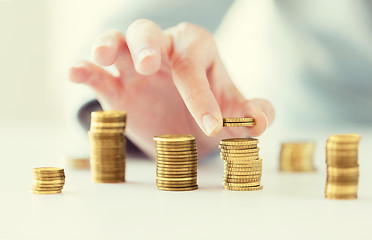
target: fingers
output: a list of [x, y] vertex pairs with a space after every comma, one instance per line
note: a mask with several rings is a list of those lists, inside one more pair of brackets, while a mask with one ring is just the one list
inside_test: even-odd
[[70, 68], [69, 73], [69, 77], [72, 82], [85, 84], [94, 89], [95, 92], [101, 97], [108, 101], [114, 101], [118, 96], [122, 92], [123, 88], [119, 79], [113, 76], [102, 68], [94, 64], [87, 61], [81, 61], [76, 64]]
[[141, 74], [146, 75], [150, 75], [156, 73], [160, 69], [161, 63], [161, 58], [162, 50], [166, 49], [169, 41], [165, 38], [161, 29], [154, 23], [148, 20], [141, 19], [136, 21], [129, 26], [126, 34], [128, 46], [133, 60], [136, 71]]
[[207, 77], [207, 69], [211, 64], [216, 54], [213, 40], [207, 32], [195, 26], [187, 24], [181, 24], [171, 33], [174, 40], [174, 51], [171, 58], [172, 64], [172, 75], [174, 83], [185, 103], [189, 111], [206, 135], [211, 136], [216, 135], [222, 128], [222, 116], [220, 108], [216, 99], [212, 92], [210, 84]]
[[255, 119], [255, 126], [246, 128], [249, 136], [256, 137], [261, 135], [273, 121], [275, 113], [272, 104], [266, 100], [262, 99], [253, 99], [249, 101], [248, 101], [244, 104], [244, 108], [245, 117], [251, 117]]
[[116, 60], [118, 56], [119, 50], [122, 49], [125, 44], [125, 39], [122, 33], [116, 30], [109, 30], [98, 36], [94, 43], [92, 48], [93, 60], [98, 64], [102, 66], [109, 66], [113, 64]]

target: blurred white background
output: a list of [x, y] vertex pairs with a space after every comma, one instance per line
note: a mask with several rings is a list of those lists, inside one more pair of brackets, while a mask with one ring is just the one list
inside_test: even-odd
[[36, 0], [29, 1], [25, 0], [0, 1], [0, 27], [1, 31], [0, 46], [0, 78], [3, 84], [0, 90], [0, 119], [11, 121], [17, 120], [28, 121], [52, 121], [60, 124], [64, 122], [63, 118], [70, 101], [76, 101], [80, 98], [90, 98], [94, 96], [89, 90], [69, 83], [67, 79], [68, 67], [80, 58], [90, 58], [90, 46], [93, 40], [103, 29], [103, 24], [107, 22], [107, 15], [114, 14], [117, 6], [125, 3], [125, 1], [92, 1], [82, 0], [78, 1]]

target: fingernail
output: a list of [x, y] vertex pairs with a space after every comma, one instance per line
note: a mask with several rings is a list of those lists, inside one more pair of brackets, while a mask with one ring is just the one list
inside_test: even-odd
[[202, 118], [202, 121], [205, 134], [209, 136], [216, 128], [218, 124], [218, 122], [216, 118], [209, 114], [205, 114]]
[[138, 55], [138, 59], [137, 63], [139, 63], [144, 59], [149, 56], [154, 55], [154, 51], [150, 49], [146, 48], [142, 50], [141, 50]]

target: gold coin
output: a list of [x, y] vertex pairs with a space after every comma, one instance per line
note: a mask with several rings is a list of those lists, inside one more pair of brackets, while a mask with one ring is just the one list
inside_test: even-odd
[[160, 177], [156, 177], [156, 180], [172, 181], [182, 181], [193, 180], [197, 179], [197, 177], [193, 177], [177, 178], [172, 178]]
[[107, 170], [97, 169], [92, 169], [92, 171], [91, 172], [95, 174], [108, 175], [112, 175], [116, 174], [117, 175], [121, 175], [125, 174], [125, 168], [120, 169]]
[[343, 162], [327, 161], [327, 166], [332, 167], [345, 168], [349, 168], [357, 166], [359, 164], [356, 162], [349, 162], [351, 163]]
[[347, 185], [333, 184], [327, 183], [326, 186], [326, 192], [328, 193], [345, 194], [350, 194], [357, 193], [358, 189], [358, 185]]
[[98, 179], [120, 179], [125, 177], [125, 174], [111, 174], [105, 173], [107, 174], [99, 173], [96, 172], [92, 174], [92, 177]]
[[107, 128], [105, 127], [112, 128], [122, 128], [126, 126], [126, 123], [121, 121], [117, 122], [97, 122], [93, 121], [95, 122], [91, 122], [90, 128]]
[[33, 184], [32, 187], [33, 190], [59, 190], [63, 189], [64, 185], [45, 185]]
[[239, 122], [235, 123], [229, 122], [223, 122], [223, 127], [251, 127], [255, 125], [255, 122]]
[[57, 194], [62, 192], [62, 190], [48, 191], [31, 190], [33, 194]]
[[290, 147], [297, 148], [295, 149], [300, 148], [315, 147], [315, 142], [313, 141], [299, 141], [297, 142], [284, 142], [282, 143], [282, 147], [286, 147], [286, 148]]
[[227, 178], [233, 178], [237, 176], [247, 177], [251, 176], [253, 178], [252, 176], [257, 176], [261, 177], [262, 173], [262, 171], [257, 171], [253, 172], [225, 172], [224, 177]]
[[165, 148], [170, 149], [168, 148], [176, 149], [180, 149], [184, 148], [189, 149], [196, 149], [196, 142], [194, 141], [195, 142], [179, 143], [174, 143], [164, 142], [166, 143], [159, 142], [155, 142], [155, 148], [157, 149], [161, 149]]
[[260, 186], [261, 182], [260, 184], [260, 181], [256, 181], [258, 182], [241, 183], [226, 183], [225, 181], [224, 185], [226, 186], [233, 187], [256, 187]]
[[329, 136], [329, 137], [327, 141], [332, 142], [342, 143], [355, 142], [359, 142], [361, 138], [362, 137], [358, 134], [336, 134]]
[[198, 161], [197, 160], [183, 161], [168, 161], [158, 160], [157, 162], [158, 164], [171, 165], [188, 165], [193, 164], [197, 165], [198, 163]]
[[246, 168], [232, 168], [224, 167], [225, 171], [230, 173], [233, 172], [233, 173], [240, 172], [258, 172], [258, 171], [262, 172], [262, 167], [258, 167]]
[[117, 179], [99, 179], [93, 178], [92, 181], [96, 183], [120, 183], [125, 182], [125, 178]]
[[358, 174], [359, 172], [359, 166], [354, 166], [356, 167], [346, 168], [341, 168], [331, 167], [327, 167], [327, 172], [330, 173], [334, 173], [339, 175], [343, 175], [343, 174], [347, 175]]
[[188, 165], [171, 165], [157, 164], [157, 167], [162, 168], [175, 169], [190, 168], [197, 168], [197, 165], [196, 164], [190, 165], [192, 164]]
[[92, 178], [101, 179], [120, 179], [125, 178], [125, 174], [121, 174], [115, 173], [111, 174], [105, 173], [106, 174], [100, 173], [92, 173]]
[[237, 187], [225, 186], [225, 189], [235, 191], [255, 191], [262, 190], [263, 188], [262, 184], [261, 186], [255, 187]]
[[161, 143], [168, 142], [172, 143], [179, 142], [190, 142], [195, 141], [195, 137], [191, 136], [193, 135], [175, 134], [168, 134], [166, 135], [162, 135], [156, 136], [152, 139], [157, 142], [163, 142]]
[[109, 169], [124, 168], [126, 167], [126, 163], [112, 161], [110, 160], [106, 161], [108, 162], [102, 161], [96, 161], [92, 162], [91, 167], [92, 168], [104, 168]]
[[119, 118], [126, 117], [126, 112], [121, 110], [108, 110], [104, 111], [95, 111], [91, 113], [91, 117], [94, 118], [100, 118], [104, 119], [111, 118]]
[[262, 174], [248, 175], [232, 175], [228, 173], [225, 173], [224, 176], [225, 179], [246, 179], [248, 182], [248, 179], [253, 179], [260, 178], [261, 180]]
[[334, 184], [338, 185], [339, 184], [344, 185], [342, 184], [347, 185], [358, 185], [359, 181], [359, 179], [357, 178], [350, 179], [349, 177], [349, 179], [343, 178], [339, 179], [341, 178], [335, 178], [327, 177], [327, 184]]
[[52, 167], [40, 167], [38, 168], [34, 168], [33, 171], [35, 173], [42, 174], [46, 173], [44, 174], [53, 174], [57, 173], [58, 174], [62, 174], [64, 173], [64, 169], [60, 168]]
[[262, 163], [257, 162], [259, 163], [249, 164], [234, 164], [224, 162], [226, 163], [224, 164], [225, 168], [244, 168], [242, 169], [247, 168], [262, 168]]
[[171, 168], [161, 167], [157, 167], [157, 170], [160, 171], [173, 171], [177, 172], [182, 171], [190, 171], [197, 170], [197, 167], [192, 167], [176, 168]]
[[173, 148], [167, 147], [169, 148], [161, 147], [156, 147], [156, 152], [162, 153], [163, 152], [167, 153], [171, 153], [175, 154], [185, 152], [187, 153], [192, 152], [196, 152], [197, 150], [196, 146], [194, 147], [189, 147], [175, 148], [171, 147]]
[[120, 173], [125, 172], [125, 168], [121, 167], [120, 169], [120, 167], [116, 168], [98, 168], [96, 167], [91, 169], [95, 172], [102, 173]]
[[192, 180], [177, 181], [163, 180], [158, 180], [157, 178], [156, 182], [159, 186], [159, 184], [166, 185], [191, 185], [191, 186], [196, 184], [196, 179]]
[[357, 198], [357, 194], [332, 194], [326, 193], [325, 196], [326, 198], [331, 199], [355, 199]]
[[227, 122], [226, 123], [230, 122], [234, 123], [243, 122], [254, 122], [254, 118], [223, 118], [223, 122]]
[[245, 150], [254, 149], [258, 149], [257, 143], [256, 145], [221, 145], [220, 143], [219, 148], [222, 150]]
[[44, 187], [32, 186], [32, 189], [30, 190], [37, 191], [60, 191], [64, 188], [62, 187]]
[[164, 157], [169, 158], [180, 158], [195, 157], [197, 156], [197, 153], [181, 154], [175, 154], [177, 155], [171, 154], [163, 154], [157, 153], [157, 157], [164, 158]]
[[33, 182], [37, 184], [40, 184], [38, 183], [43, 184], [63, 184], [65, 183], [65, 179], [51, 180], [42, 180], [34, 179]]
[[165, 178], [184, 178], [193, 177], [197, 177], [197, 173], [189, 174], [162, 174], [158, 173], [157, 175], [156, 173], [156, 177]]
[[164, 159], [162, 158], [166, 158], [171, 161], [174, 159], [177, 161], [178, 160], [184, 159], [187, 158], [196, 158], [199, 156], [196, 154], [185, 154], [173, 155], [157, 154], [157, 158]]
[[258, 165], [256, 164], [262, 165], [262, 159], [257, 159], [259, 160], [225, 160], [225, 164], [227, 164], [232, 165], [230, 164], [237, 165]]
[[250, 161], [254, 160], [258, 161], [259, 159], [259, 157], [258, 156], [254, 156], [250, 157], [252, 156], [242, 157], [232, 157], [220, 156], [222, 160], [231, 161], [229, 162], [245, 161]]
[[244, 157], [242, 158], [247, 157], [259, 157], [259, 154], [257, 153], [248, 153], [250, 154], [244, 153], [222, 153], [221, 151], [220, 156], [227, 157]]
[[34, 173], [33, 176], [33, 178], [39, 180], [43, 179], [47, 180], [50, 179], [48, 180], [56, 179], [54, 180], [60, 179], [64, 179], [65, 177], [65, 175], [59, 174], [61, 175], [55, 174], [40, 174]]
[[159, 170], [155, 172], [157, 173], [155, 174], [159, 175], [161, 174], [165, 175], [169, 175], [173, 174], [175, 175], [179, 174], [178, 175], [197, 174], [197, 171], [196, 170], [192, 171], [169, 171], [163, 170]]
[[96, 132], [88, 131], [88, 135], [91, 139], [96, 140], [105, 140], [109, 141], [114, 139], [118, 140], [122, 140], [125, 141], [125, 137], [123, 132]]
[[177, 155], [188, 155], [192, 154], [193, 155], [197, 155], [197, 151], [193, 150], [187, 151], [168, 151], [168, 150], [166, 151], [156, 150], [156, 153], [159, 155], [168, 155], [172, 156]]
[[221, 149], [221, 153], [230, 154], [230, 153], [235, 154], [253, 153], [259, 153], [259, 148], [253, 148], [251, 149]]
[[242, 169], [247, 168], [262, 168], [262, 162], [260, 162], [256, 160], [256, 162], [251, 163], [251, 162], [248, 164], [237, 164], [233, 162], [229, 162], [225, 161], [224, 163], [224, 167], [227, 168], [244, 168]]
[[259, 178], [237, 178], [239, 179], [233, 178], [225, 178], [223, 179], [225, 183], [243, 183], [256, 182], [260, 182], [261, 180], [260, 176]]
[[258, 143], [258, 139], [250, 138], [232, 138], [228, 139], [224, 139], [220, 141], [220, 145], [226, 146], [237, 145], [257, 145]]
[[198, 185], [194, 185], [196, 186], [184, 187], [164, 187], [158, 186], [159, 191], [160, 190], [167, 191], [189, 191], [198, 189]]
[[195, 161], [193, 162], [197, 161], [196, 162], [198, 161], [198, 157], [196, 155], [195, 157], [191, 157], [177, 158], [161, 157], [157, 157], [157, 161], [160, 162], [167, 162], [168, 164], [172, 164], [172, 163], [176, 164], [180, 162], [190, 162]]
[[193, 184], [180, 184], [176, 185], [166, 184], [157, 184], [158, 189], [159, 187], [166, 188], [184, 188], [191, 187], [196, 185], [196, 183], [191, 183]]
[[33, 176], [33, 180], [36, 181], [50, 181], [61, 180], [65, 180], [65, 177], [43, 177]]
[[358, 151], [359, 145], [359, 143], [346, 144], [328, 143], [326, 145], [326, 150], [329, 151], [348, 151], [352, 150], [354, 151]]
[[123, 134], [125, 131], [126, 127], [124, 126], [116, 126], [98, 125], [94, 125], [96, 126], [91, 126], [90, 130], [88, 130], [92, 133], [116, 133]]

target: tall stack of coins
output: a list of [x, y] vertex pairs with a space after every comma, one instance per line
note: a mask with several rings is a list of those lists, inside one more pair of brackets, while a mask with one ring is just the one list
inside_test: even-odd
[[331, 199], [353, 199], [357, 198], [359, 174], [358, 151], [359, 142], [361, 138], [359, 134], [341, 134], [339, 135], [331, 135], [328, 139], [326, 145], [327, 180], [325, 191], [325, 197]]
[[168, 191], [186, 191], [195, 190], [198, 188], [197, 181], [197, 172], [198, 160], [196, 142], [194, 137], [190, 135], [162, 135], [158, 136], [154, 136], [154, 140], [156, 145], [157, 163], [156, 176], [156, 181], [158, 189]]
[[282, 143], [281, 147], [280, 158], [280, 170], [282, 171], [299, 172], [314, 171], [315, 169], [313, 165], [313, 161], [315, 146], [315, 142], [285, 142], [287, 143]]
[[61, 193], [64, 186], [65, 180], [65, 176], [64, 169], [52, 167], [42, 167], [40, 168], [34, 168], [33, 171], [33, 181], [32, 192], [35, 194], [54, 194]]
[[231, 139], [225, 139], [221, 140], [219, 146], [221, 150], [221, 159], [225, 161], [224, 185], [225, 189], [229, 190], [238, 191], [253, 191], [260, 190], [264, 187], [261, 185], [262, 167], [262, 159], [259, 158], [258, 140], [251, 138], [235, 138]]
[[126, 112], [122, 111], [100, 111], [98, 112], [92, 112], [91, 117], [91, 125], [89, 133], [91, 144], [91, 152], [90, 161], [92, 177], [92, 181], [99, 183], [108, 183], [125, 182], [126, 150], [126, 142], [124, 134], [126, 123]]
[[255, 125], [255, 122], [253, 118], [223, 118], [223, 127], [250, 127]]

